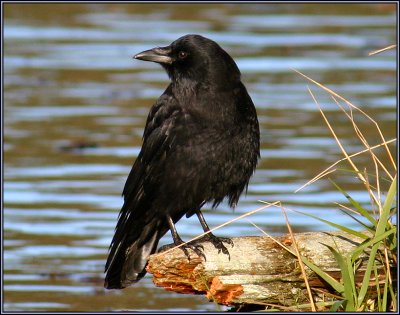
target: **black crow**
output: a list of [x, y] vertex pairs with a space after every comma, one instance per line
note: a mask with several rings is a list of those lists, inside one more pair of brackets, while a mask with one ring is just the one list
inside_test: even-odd
[[[236, 205], [242, 192], [246, 188], [260, 156], [259, 147], [259, 126], [255, 107], [241, 79], [240, 71], [231, 56], [215, 42], [199, 35], [186, 35], [174, 41], [171, 45], [144, 51], [134, 56], [134, 58], [158, 63], [163, 66], [172, 81], [150, 110], [144, 131], [142, 148], [130, 172], [123, 191], [124, 203], [120, 212], [106, 265], [105, 288], [110, 289], [120, 289], [139, 281], [146, 273], [145, 269], [149, 255], [155, 253], [160, 238], [170, 229], [175, 245], [183, 243], [175, 228], [175, 223], [185, 216], [197, 215], [204, 231], [210, 231], [199, 209], [207, 202], [212, 202], [215, 209], [226, 196], [231, 207]], [[218, 250], [230, 255], [223, 242], [232, 243], [230, 239], [218, 238], [210, 233], [201, 240], [211, 241]], [[193, 242], [181, 247], [187, 255], [187, 247], [191, 248], [202, 256], [202, 246]]]

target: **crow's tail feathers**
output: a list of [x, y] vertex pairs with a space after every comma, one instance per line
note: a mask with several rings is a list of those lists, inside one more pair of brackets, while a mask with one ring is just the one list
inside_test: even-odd
[[119, 227], [117, 225], [117, 230], [111, 245], [109, 256], [105, 268], [106, 276], [104, 286], [107, 289], [122, 289], [140, 280], [146, 273], [145, 267], [147, 263], [148, 257], [156, 251], [159, 240], [166, 231], [160, 226], [160, 221], [153, 221], [145, 225], [140, 222], [136, 222], [135, 226], [130, 226], [130, 231], [118, 231]]

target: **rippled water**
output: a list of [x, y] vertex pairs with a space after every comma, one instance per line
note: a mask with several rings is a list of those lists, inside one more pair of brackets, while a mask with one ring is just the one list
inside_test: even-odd
[[[168, 84], [167, 75], [155, 64], [131, 60], [134, 54], [153, 47], [166, 45], [186, 33], [198, 33], [215, 40], [235, 58], [258, 111], [262, 137], [261, 162], [250, 183], [247, 197], [243, 197], [233, 213], [224, 203], [215, 212], [205, 211], [206, 220], [213, 227], [263, 205], [258, 200], [273, 202], [279, 200], [289, 207], [356, 228], [354, 222], [339, 212], [334, 202], [347, 202], [328, 180], [322, 180], [297, 193], [293, 191], [343, 156], [325, 125], [315, 103], [307, 90], [309, 86], [328, 115], [347, 150], [352, 153], [363, 149], [348, 121], [331, 98], [292, 70], [297, 69], [329, 87], [361, 108], [378, 121], [387, 140], [396, 137], [396, 58], [394, 49], [369, 57], [368, 52], [396, 43], [396, 12], [393, 4], [212, 4], [206, 5], [136, 4], [5, 4], [4, 49], [4, 290], [5, 311], [22, 311], [195, 310], [223, 310], [203, 297], [179, 295], [155, 288], [149, 275], [135, 286], [121, 291], [103, 290], [103, 270], [108, 248], [122, 201], [120, 194], [132, 164], [140, 149], [142, 133], [149, 108]], [[268, 233], [279, 234], [287, 232], [280, 209], [269, 208], [252, 216], [251, 220]], [[358, 202], [369, 204], [369, 198], [353, 174], [341, 172], [331, 175]], [[332, 228], [291, 211], [288, 218], [296, 231], [327, 230]], [[245, 219], [216, 231], [217, 235], [233, 236], [262, 234]], [[199, 223], [193, 218], [180, 220], [177, 227], [183, 238], [188, 239], [202, 232]], [[371, 144], [378, 144], [380, 139], [370, 122], [357, 115], [358, 121]], [[368, 167], [368, 158], [365, 154], [356, 161]], [[171, 242], [170, 236], [166, 235], [161, 243]]]

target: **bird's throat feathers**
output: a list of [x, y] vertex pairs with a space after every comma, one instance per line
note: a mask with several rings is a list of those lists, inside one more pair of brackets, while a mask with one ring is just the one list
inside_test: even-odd
[[239, 82], [240, 84], [241, 75], [236, 65], [232, 59], [232, 64], [216, 65], [213, 62], [204, 64], [203, 67], [191, 67], [187, 69], [182, 69], [169, 65], [162, 65], [171, 80], [172, 85], [178, 89], [189, 90], [193, 91], [198, 90], [225, 90], [234, 88]]

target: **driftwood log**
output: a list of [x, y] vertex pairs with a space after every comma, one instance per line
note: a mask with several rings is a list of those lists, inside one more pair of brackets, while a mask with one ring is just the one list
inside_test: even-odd
[[[171, 291], [187, 294], [205, 294], [208, 299], [220, 304], [233, 306], [250, 305], [276, 304], [288, 306], [310, 303], [297, 257], [290, 253], [268, 237], [254, 237], [233, 237], [234, 246], [227, 245], [230, 256], [218, 252], [211, 243], [207, 242], [202, 243], [206, 260], [196, 255], [192, 250], [188, 249], [190, 256], [189, 261], [181, 249], [177, 248], [150, 256], [147, 271], [153, 274], [153, 281], [156, 285]], [[334, 278], [339, 280], [341, 276], [340, 269], [329, 249], [322, 244], [327, 244], [343, 254], [349, 253], [362, 242], [361, 238], [339, 231], [333, 232], [312, 232], [295, 234], [295, 238], [300, 254], [305, 257]], [[329, 286], [307, 267], [305, 267], [308, 280], [314, 294], [324, 300], [329, 296]], [[275, 238], [294, 251], [292, 239], [288, 236]], [[363, 263], [358, 270], [357, 275], [361, 280], [363, 274]], [[376, 285], [374, 280], [370, 285]]]

